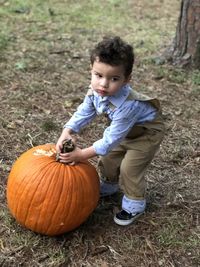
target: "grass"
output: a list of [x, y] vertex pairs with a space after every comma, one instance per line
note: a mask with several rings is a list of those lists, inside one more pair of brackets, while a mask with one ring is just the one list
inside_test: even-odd
[[[0, 2], [0, 85], [1, 105], [0, 166], [1, 170], [0, 185], [0, 266], [19, 266], [88, 267], [137, 266], [142, 267], [173, 266], [200, 267], [199, 242], [199, 162], [199, 100], [200, 80], [199, 71], [187, 71], [167, 64], [162, 58], [162, 53], [171, 43], [174, 36], [180, 7], [180, 1], [164, 0], [121, 1], [117, 0], [96, 1], [92, 0], [88, 1], [55, 0], [51, 1], [5, 0]], [[10, 214], [7, 207], [6, 194], [7, 178], [13, 163], [19, 155], [33, 145], [56, 142], [65, 121], [71, 116], [84, 95], [90, 77], [89, 70], [89, 49], [106, 34], [118, 35], [134, 45], [136, 56], [136, 62], [133, 75], [133, 84], [136, 89], [151, 95], [157, 94], [161, 101], [167, 129], [166, 136], [160, 151], [147, 172], [147, 194], [148, 206], [146, 214], [130, 227], [122, 228], [113, 224], [113, 212], [120, 207], [121, 200], [120, 195], [105, 200], [101, 200], [97, 208], [87, 221], [76, 230], [58, 237], [48, 237], [39, 235], [21, 227]], [[82, 146], [90, 145], [100, 137], [106, 124], [105, 119], [99, 118], [83, 131], [78, 141]]]
[[[48, 25], [51, 25], [51, 32], [55, 34], [67, 34], [69, 31], [72, 35], [77, 32], [89, 32], [91, 39], [94, 31], [101, 35], [112, 33], [113, 34], [122, 33], [123, 37], [135, 43], [135, 46], [142, 52], [151, 52], [161, 45], [161, 35], [163, 39], [169, 38], [169, 31], [173, 38], [174, 32], [174, 27], [172, 27], [170, 23], [167, 23], [167, 18], [163, 16], [166, 11], [157, 2], [151, 4], [144, 0], [141, 4], [134, 3], [132, 6], [128, 1], [124, 3], [120, 1], [108, 1], [100, 2], [91, 0], [79, 2], [69, 1], [57, 2], [59, 1], [34, 1], [34, 3], [26, 0], [27, 1], [18, 1], [6, 2], [7, 4], [0, 8], [0, 13], [3, 19], [8, 19], [8, 28], [12, 31], [14, 20], [15, 18], [20, 23], [24, 23], [26, 27], [22, 28], [18, 27], [19, 33], [26, 32], [28, 37], [35, 34], [36, 35]], [[147, 8], [152, 5], [155, 5], [155, 10], [152, 10], [150, 15]], [[83, 41], [86, 39], [81, 33], [79, 38]], [[141, 7], [148, 7], [144, 8], [141, 13]], [[137, 23], [138, 19], [141, 20], [139, 24]], [[162, 23], [159, 22], [161, 17]], [[157, 15], [160, 11], [161, 15]], [[149, 27], [149, 23], [151, 23], [151, 27]], [[176, 8], [179, 5], [175, 4]], [[146, 33], [148, 30], [148, 36]], [[47, 27], [45, 30], [48, 31]], [[171, 17], [170, 19], [175, 19]]]
[[8, 44], [8, 38], [6, 34], [2, 33], [0, 33], [0, 52], [2, 52], [2, 50], [6, 49], [6, 48]]
[[171, 221], [166, 224], [163, 224], [162, 228], [160, 229], [159, 230], [157, 234], [158, 241], [162, 247], [169, 247], [167, 248], [174, 247], [183, 247], [186, 242], [187, 239], [182, 235], [184, 231], [184, 227], [180, 222], [180, 220], [176, 220], [178, 221]]
[[193, 85], [198, 86], [196, 85], [200, 85], [200, 71], [196, 70], [192, 72], [192, 77], [191, 78]]
[[42, 129], [47, 132], [49, 132], [54, 130], [58, 127], [57, 126], [54, 122], [53, 123], [51, 119], [46, 119], [42, 124]]

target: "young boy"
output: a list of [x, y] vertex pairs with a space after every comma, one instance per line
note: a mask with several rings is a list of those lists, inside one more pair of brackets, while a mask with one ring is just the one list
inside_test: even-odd
[[[159, 101], [137, 93], [133, 91], [129, 84], [131, 77], [132, 69], [134, 62], [134, 55], [132, 46], [123, 41], [120, 37], [112, 37], [108, 38], [104, 38], [91, 52], [90, 58], [91, 62], [91, 84], [83, 102], [78, 108], [71, 118], [64, 126], [63, 132], [58, 140], [56, 147], [59, 157], [60, 162], [67, 163], [76, 163], [96, 156], [100, 156], [98, 165], [100, 170], [101, 176], [100, 188], [102, 197], [116, 193], [120, 187], [124, 195], [122, 199], [122, 210], [113, 217], [116, 224], [123, 225], [129, 225], [139, 216], [144, 212], [146, 207], [145, 192], [145, 181], [144, 174], [147, 167], [150, 163], [159, 147], [164, 135], [164, 128]], [[110, 123], [108, 127], [104, 130], [103, 136], [89, 147], [82, 149], [76, 147], [75, 150], [69, 153], [61, 153], [62, 143], [64, 139], [73, 139], [72, 133], [77, 133], [97, 115], [102, 113], [106, 115]]]

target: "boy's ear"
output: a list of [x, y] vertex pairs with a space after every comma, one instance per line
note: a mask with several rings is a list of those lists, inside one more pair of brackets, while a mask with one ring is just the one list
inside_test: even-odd
[[131, 73], [126, 79], [126, 83], [129, 83], [132, 78], [132, 77]]

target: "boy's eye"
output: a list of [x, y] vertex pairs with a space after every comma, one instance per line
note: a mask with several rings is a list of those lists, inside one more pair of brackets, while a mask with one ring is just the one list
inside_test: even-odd
[[103, 77], [102, 76], [101, 74], [97, 73], [94, 74], [99, 78]]
[[114, 82], [118, 81], [119, 79], [119, 77], [113, 77], [112, 80]]

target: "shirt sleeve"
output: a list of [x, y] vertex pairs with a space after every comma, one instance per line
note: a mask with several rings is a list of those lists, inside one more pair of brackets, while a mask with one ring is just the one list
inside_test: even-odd
[[133, 126], [135, 124], [139, 121], [141, 117], [143, 117], [148, 108], [150, 112], [149, 115], [146, 119], [146, 121], [155, 119], [154, 118], [156, 113], [155, 109], [150, 107], [148, 103], [144, 102], [137, 101], [131, 102], [127, 101], [123, 108], [120, 108], [116, 110], [113, 115], [113, 118], [109, 127], [106, 128], [101, 139], [93, 143], [93, 146], [97, 155], [105, 155], [111, 150], [119, 144], [126, 136]]
[[95, 108], [92, 101], [92, 96], [90, 96], [86, 95], [82, 104], [79, 105], [76, 112], [74, 113], [70, 119], [64, 126], [64, 128], [68, 128], [73, 130], [74, 132], [78, 133], [82, 127], [83, 127], [86, 125], [97, 115], [96, 112]]

